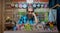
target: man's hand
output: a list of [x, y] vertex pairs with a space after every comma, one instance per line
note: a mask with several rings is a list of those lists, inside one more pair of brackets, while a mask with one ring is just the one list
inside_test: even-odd
[[59, 4], [56, 4], [56, 6], [60, 6]]
[[38, 19], [35, 13], [32, 13], [34, 17], [36, 24], [38, 23]]
[[36, 16], [36, 14], [34, 13], [31, 14], [34, 16]]
[[56, 6], [60, 7], [59, 3], [58, 5], [57, 3], [54, 7], [51, 8], [53, 8], [58, 7]]

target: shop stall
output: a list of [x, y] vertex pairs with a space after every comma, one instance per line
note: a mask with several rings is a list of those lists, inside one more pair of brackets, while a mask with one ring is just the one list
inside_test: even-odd
[[[3, 30], [8, 31], [30, 31], [43, 32], [58, 32], [57, 29], [56, 24], [56, 20], [57, 10], [55, 9], [50, 9], [48, 6], [48, 0], [5, 0], [5, 17], [4, 15], [5, 24], [4, 22], [5, 26], [4, 24], [5, 29]], [[22, 23], [22, 25], [18, 26], [17, 27], [18, 23], [18, 22], [22, 16], [27, 14], [27, 9], [28, 7], [32, 7], [34, 10], [34, 12], [39, 20], [36, 26], [37, 27], [34, 27], [29, 24], [26, 25]]]

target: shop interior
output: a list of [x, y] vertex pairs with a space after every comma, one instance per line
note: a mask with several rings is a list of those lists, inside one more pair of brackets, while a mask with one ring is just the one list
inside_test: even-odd
[[[5, 11], [4, 14], [4, 31], [30, 31], [43, 32], [58, 32], [56, 25], [57, 24], [56, 21], [57, 23], [56, 19], [57, 15], [57, 10], [55, 9], [50, 9], [48, 6], [48, 4], [49, 0], [5, 0], [4, 3], [5, 1], [4, 6], [5, 4], [4, 11]], [[35, 26], [37, 27], [31, 27], [31, 25], [30, 24], [25, 26], [26, 25], [21, 25], [19, 28], [19, 30], [17, 25], [19, 20], [23, 15], [26, 15], [27, 7], [30, 7], [28, 6], [32, 6], [34, 10], [34, 12], [39, 20], [37, 25]]]

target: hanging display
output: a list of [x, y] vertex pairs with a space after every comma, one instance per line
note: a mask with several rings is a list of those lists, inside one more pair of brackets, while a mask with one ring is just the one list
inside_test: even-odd
[[48, 6], [48, 4], [44, 4], [44, 8], [47, 8]]
[[36, 3], [33, 3], [33, 8], [36, 9], [37, 7]]
[[41, 4], [41, 8], [45, 7], [44, 6], [44, 4]]
[[14, 3], [12, 3], [11, 6], [13, 9], [15, 7]]
[[22, 3], [19, 3], [19, 8], [22, 8], [23, 7]]
[[39, 3], [37, 3], [37, 8], [40, 8], [41, 6], [41, 4]]
[[18, 8], [18, 3], [15, 3], [15, 8]]
[[25, 4], [22, 4], [22, 7], [25, 9], [28, 7], [27, 4], [23, 3]]

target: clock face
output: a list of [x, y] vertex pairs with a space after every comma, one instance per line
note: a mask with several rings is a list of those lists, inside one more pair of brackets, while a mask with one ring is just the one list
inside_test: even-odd
[[15, 7], [18, 8], [18, 3], [17, 4], [16, 2]]
[[44, 8], [47, 8], [49, 6], [46, 4], [44, 4]]
[[22, 3], [19, 3], [19, 8], [22, 8]]
[[41, 4], [42, 9], [44, 6], [44, 4]]
[[23, 4], [22, 6], [23, 8], [27, 8], [27, 4]]
[[38, 8], [42, 7], [41, 6], [38, 2], [37, 7]]
[[34, 9], [36, 6], [36, 4], [33, 4]]
[[11, 5], [12, 6], [14, 6], [13, 2]]

